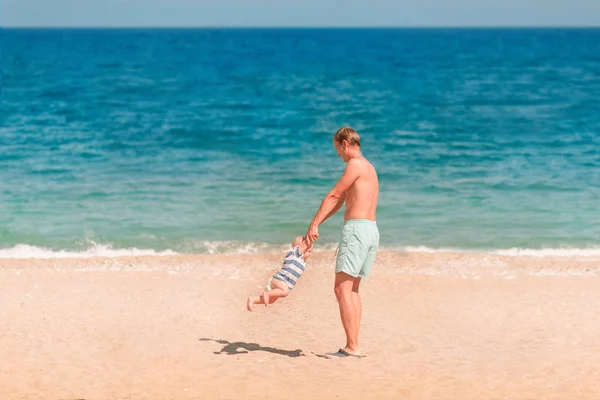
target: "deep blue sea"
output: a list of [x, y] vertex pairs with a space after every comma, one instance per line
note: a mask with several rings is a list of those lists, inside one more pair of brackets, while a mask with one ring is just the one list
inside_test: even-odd
[[[345, 168], [331, 144], [332, 135], [340, 126], [351, 125], [361, 134], [364, 154], [377, 167], [381, 187], [378, 220], [383, 247], [474, 250], [600, 248], [600, 29], [479, 29], [143, 30], [0, 30], [1, 53], [0, 158], [0, 255], [19, 255], [66, 251], [75, 252], [130, 251], [217, 252], [268, 251], [304, 233], [320, 202]], [[320, 245], [331, 245], [340, 237], [342, 214], [323, 225]]]

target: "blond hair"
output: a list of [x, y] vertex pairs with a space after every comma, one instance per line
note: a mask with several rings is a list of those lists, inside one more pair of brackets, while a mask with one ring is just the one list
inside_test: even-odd
[[338, 143], [341, 144], [343, 140], [347, 140], [351, 147], [357, 146], [360, 147], [360, 137], [358, 133], [350, 127], [346, 126], [337, 131], [334, 136], [334, 140]]

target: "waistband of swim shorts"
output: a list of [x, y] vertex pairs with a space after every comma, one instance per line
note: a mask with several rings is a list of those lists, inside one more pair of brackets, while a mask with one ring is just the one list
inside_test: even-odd
[[362, 224], [373, 225], [377, 225], [375, 221], [364, 219], [350, 219], [345, 221], [344, 225], [357, 225]]

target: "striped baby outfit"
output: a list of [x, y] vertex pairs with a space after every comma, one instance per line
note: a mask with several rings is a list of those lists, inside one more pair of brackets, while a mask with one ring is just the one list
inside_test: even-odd
[[275, 273], [272, 278], [285, 282], [292, 291], [296, 283], [305, 269], [304, 254], [300, 255], [300, 246], [296, 246], [289, 251], [283, 262], [282, 268]]

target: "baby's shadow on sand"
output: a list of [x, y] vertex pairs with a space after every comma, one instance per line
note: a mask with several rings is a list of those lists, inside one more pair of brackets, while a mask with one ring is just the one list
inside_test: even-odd
[[259, 351], [277, 354], [290, 357], [297, 357], [304, 356], [301, 349], [293, 350], [285, 350], [269, 347], [263, 347], [256, 343], [236, 342], [231, 342], [224, 340], [218, 340], [207, 338], [200, 338], [199, 341], [212, 341], [224, 345], [223, 349], [213, 354], [221, 354], [225, 353], [229, 355], [250, 353], [252, 351]]

